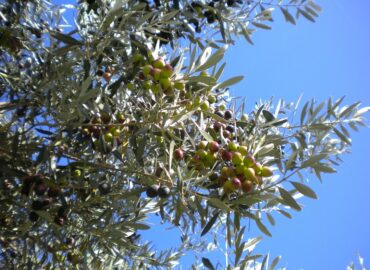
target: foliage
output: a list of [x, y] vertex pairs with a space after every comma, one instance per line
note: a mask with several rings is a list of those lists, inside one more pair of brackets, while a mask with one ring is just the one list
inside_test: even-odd
[[357, 263], [357, 267], [356, 264], [353, 262], [352, 262], [347, 266], [347, 270], [356, 270], [354, 269], [366, 270], [366, 269], [364, 265], [364, 260], [359, 253], [357, 256], [358, 261]]
[[[174, 268], [186, 251], [200, 252], [220, 245], [220, 232], [224, 232], [226, 265], [230, 269], [265, 268], [270, 258], [251, 252], [261, 238], [245, 239], [246, 220], [251, 220], [264, 235], [272, 236], [264, 220], [273, 225], [276, 212], [291, 219], [291, 209], [300, 211], [302, 207], [297, 200], [301, 195], [317, 199], [316, 193], [307, 185], [308, 174], [313, 173], [321, 180], [324, 173], [334, 173], [340, 159], [339, 155], [347, 151], [351, 141], [349, 131], [364, 125], [363, 115], [369, 108], [361, 108], [359, 102], [344, 107], [342, 98], [321, 103], [311, 100], [300, 106], [300, 100], [294, 104], [279, 100], [275, 106], [271, 101], [257, 104], [253, 111], [246, 113], [243, 102], [228, 97], [228, 88], [241, 80], [242, 75], [221, 81], [225, 63], [221, 63], [226, 49], [239, 35], [253, 45], [251, 34], [257, 29], [270, 29], [274, 10], [280, 10], [287, 21], [294, 24], [300, 16], [314, 22], [321, 8], [312, 1], [241, 1], [235, 0], [203, 1], [157, 0], [153, 2], [121, 0], [112, 1], [98, 0], [81, 1], [76, 5], [54, 5], [42, 0], [7, 0], [0, 4], [1, 25], [0, 88], [0, 137], [1, 217], [0, 240], [2, 268], [35, 268], [41, 265], [47, 269], [83, 268], [92, 269], [140, 269], [152, 267]], [[171, 250], [156, 253], [148, 243], [138, 238], [140, 230], [151, 229], [147, 219], [156, 214], [165, 222], [181, 229], [181, 245]], [[62, 15], [69, 10], [77, 12], [73, 26]], [[203, 256], [200, 264], [209, 269], [214, 269], [214, 263]], [[269, 265], [272, 270], [280, 260], [278, 256]], [[196, 270], [200, 262], [193, 265]]]

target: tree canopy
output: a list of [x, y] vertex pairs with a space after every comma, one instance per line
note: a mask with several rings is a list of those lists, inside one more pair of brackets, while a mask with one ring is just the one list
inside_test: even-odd
[[[314, 22], [321, 9], [315, 2], [303, 0], [278, 1], [204, 0], [138, 0], [81, 0], [75, 5], [55, 5], [45, 0], [7, 0], [0, 3], [0, 246], [0, 267], [7, 269], [124, 269], [173, 268], [187, 251], [202, 252], [216, 248], [225, 241], [226, 269], [262, 269], [269, 263], [271, 270], [278, 264], [279, 256], [270, 262], [268, 256], [253, 253], [253, 248], [262, 238], [246, 239], [247, 221], [268, 236], [278, 214], [291, 218], [292, 211], [300, 211], [302, 207], [298, 201], [301, 196], [317, 199], [316, 195], [306, 182], [309, 177], [322, 178], [324, 173], [334, 173], [341, 160], [340, 155], [348, 151], [351, 144], [350, 131], [365, 125], [363, 116], [370, 108], [361, 106], [360, 102], [343, 106], [343, 98], [321, 102], [314, 100], [291, 103], [280, 100], [275, 104], [270, 101], [256, 103], [254, 110], [245, 111], [243, 100], [229, 96], [229, 88], [244, 78], [240, 75], [223, 80], [225, 50], [240, 37], [253, 46], [253, 31], [271, 29], [274, 12], [281, 12], [286, 21], [294, 25], [299, 17]], [[154, 225], [148, 222], [155, 214], [163, 223], [170, 224], [180, 230], [181, 244], [169, 250], [156, 252], [146, 240], [139, 237], [142, 230], [149, 230]], [[201, 260], [194, 259], [193, 269], [215, 269], [216, 262], [200, 254]], [[67, 12], [74, 12], [74, 17], [63, 16]]]

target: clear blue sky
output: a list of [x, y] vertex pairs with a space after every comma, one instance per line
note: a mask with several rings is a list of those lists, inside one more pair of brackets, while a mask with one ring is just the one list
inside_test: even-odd
[[[282, 98], [295, 102], [300, 94], [304, 92], [304, 101], [313, 97], [319, 100], [326, 100], [329, 96], [336, 98], [346, 95], [346, 104], [360, 100], [366, 106], [370, 106], [370, 0], [338, 1], [317, 1], [325, 9], [314, 25], [302, 19], [294, 26], [284, 23], [281, 17], [277, 15], [272, 31], [261, 30], [254, 35], [255, 46], [250, 46], [241, 38], [235, 47], [230, 48], [225, 59], [228, 64], [225, 73], [225, 78], [237, 75], [245, 75], [245, 80], [232, 89], [232, 96], [246, 96], [249, 111], [259, 99]], [[282, 255], [280, 266], [285, 266], [290, 270], [299, 269], [318, 270], [344, 269], [349, 262], [356, 259], [357, 251], [365, 258], [365, 265], [370, 265], [370, 215], [368, 198], [370, 189], [370, 168], [369, 164], [370, 142], [370, 129], [362, 128], [360, 132], [353, 134], [352, 154], [343, 155], [344, 163], [337, 168], [338, 173], [324, 176], [322, 185], [312, 176], [312, 185], [319, 196], [319, 200], [303, 199], [304, 209], [301, 213], [294, 212], [292, 221], [276, 215], [277, 226], [271, 228], [272, 238], [265, 238], [256, 250], [262, 253], [271, 252], [272, 256]], [[156, 228], [144, 236], [151, 236], [158, 248], [171, 246], [174, 237], [178, 237], [177, 232], [166, 232], [163, 236], [163, 230]], [[184, 270], [191, 261], [183, 260]], [[53, 1], [69, 3], [76, 1]]]

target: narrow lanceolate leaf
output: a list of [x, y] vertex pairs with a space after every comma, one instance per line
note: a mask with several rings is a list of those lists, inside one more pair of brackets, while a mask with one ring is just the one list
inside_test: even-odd
[[340, 131], [338, 129], [334, 128], [333, 129], [335, 133], [339, 138], [342, 141], [350, 145], [351, 145], [351, 139], [349, 138]]
[[269, 236], [272, 237], [272, 235], [265, 225], [258, 219], [255, 220], [257, 225], [260, 230], [260, 231]]
[[169, 171], [171, 171], [172, 167], [173, 153], [175, 145], [175, 141], [172, 140], [170, 144], [169, 155]]
[[313, 16], [307, 12], [301, 9], [296, 10], [299, 12], [297, 13], [303, 15], [306, 19], [312, 22], [315, 22], [315, 20]]
[[56, 39], [63, 42], [68, 45], [82, 45], [83, 43], [68, 35], [63, 34], [55, 31], [50, 34]]
[[205, 257], [202, 257], [202, 262], [205, 267], [210, 270], [215, 270], [214, 266], [213, 265], [209, 259]]
[[217, 84], [217, 88], [225, 88], [235, 84], [241, 81], [244, 77], [245, 76], [237, 76], [232, 78], [231, 78], [223, 82], [218, 85]]
[[222, 210], [226, 212], [230, 210], [230, 208], [224, 203], [220, 200], [216, 198], [211, 198], [208, 200], [208, 204], [214, 207]]
[[128, 223], [124, 223], [129, 227], [130, 227], [134, 228], [138, 230], [146, 230], [150, 229], [150, 226], [146, 224], [141, 223], [127, 222]]
[[270, 268], [269, 266], [268, 270], [272, 270], [275, 269], [276, 265], [277, 265], [281, 258], [281, 256], [276, 256], [278, 257], [275, 257], [273, 261], [271, 263]]
[[306, 102], [301, 112], [300, 119], [300, 123], [302, 126], [305, 119], [306, 116], [309, 103], [310, 102]]
[[216, 221], [220, 213], [220, 211], [217, 211], [214, 215], [209, 221], [203, 229], [201, 233], [201, 236], [203, 236], [208, 233], [208, 232], [212, 227]]
[[360, 109], [354, 114], [354, 116], [352, 117], [356, 118], [360, 116], [369, 111], [370, 111], [370, 107], [365, 107]]
[[123, 11], [123, 8], [119, 7], [118, 8], [114, 8], [106, 15], [104, 20], [101, 26], [101, 31], [106, 29], [120, 13], [121, 15]]
[[213, 54], [207, 59], [205, 63], [204, 63], [195, 70], [199, 71], [206, 70], [211, 67], [215, 66], [217, 63], [221, 61], [224, 56], [226, 50], [225, 48], [221, 48]]
[[258, 28], [266, 30], [271, 30], [271, 27], [265, 24], [254, 22], [252, 22], [253, 25]]
[[313, 156], [307, 160], [303, 162], [301, 166], [302, 168], [311, 167], [316, 163], [317, 163], [323, 159], [327, 157], [327, 154], [320, 154]]
[[273, 217], [270, 213], [265, 214], [267, 215], [267, 218], [270, 224], [273, 226], [275, 225], [275, 221]]
[[249, 253], [252, 252], [255, 247], [263, 238], [261, 236], [254, 238], [250, 239], [246, 242], [244, 246], [243, 251], [248, 251]]
[[205, 139], [209, 142], [213, 141], [213, 138], [206, 132], [202, 130], [194, 120], [194, 119], [191, 118], [190, 121], [191, 119], [194, 124], [198, 129], [198, 130]]
[[265, 267], [268, 263], [269, 258], [269, 254], [270, 253], [266, 254], [261, 264], [261, 268], [259, 269], [263, 270], [264, 268], [264, 270], [267, 268]]
[[319, 163], [315, 165], [315, 169], [319, 170], [320, 172], [329, 173], [333, 173], [338, 172], [328, 164], [324, 163]]
[[362, 102], [357, 102], [347, 107], [344, 108], [346, 109], [342, 109], [344, 110], [340, 112], [339, 116], [340, 118], [347, 117], [354, 111], [355, 111], [356, 107], [358, 107], [361, 103]]
[[301, 208], [294, 198], [293, 198], [289, 192], [284, 189], [279, 187], [279, 192], [285, 204], [289, 206], [298, 211], [301, 211]]
[[275, 118], [273, 114], [267, 110], [262, 110], [262, 113], [267, 122], [273, 121]]
[[290, 219], [292, 218], [291, 214], [283, 210], [280, 209], [278, 210], [277, 211], [286, 217]]
[[282, 8], [281, 9], [281, 10], [286, 21], [292, 23], [294, 26], [296, 23], [296, 22], [293, 16], [289, 13], [288, 9]]
[[315, 192], [309, 187], [308, 186], [298, 182], [290, 181], [291, 183], [295, 188], [298, 191], [302, 194], [306, 196], [311, 198], [316, 199], [318, 198]]

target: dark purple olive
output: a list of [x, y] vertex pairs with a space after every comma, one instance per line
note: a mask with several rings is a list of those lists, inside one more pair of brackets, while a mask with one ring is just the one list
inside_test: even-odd
[[156, 198], [154, 197], [158, 196], [159, 186], [155, 184], [147, 188], [146, 193], [146, 195], [150, 198]]
[[29, 220], [33, 222], [36, 222], [39, 218], [38, 214], [37, 213], [32, 211], [33, 212], [30, 212], [29, 216]]
[[158, 196], [161, 198], [167, 198], [169, 196], [170, 192], [170, 191], [169, 187], [165, 186], [161, 186], [158, 190]]

